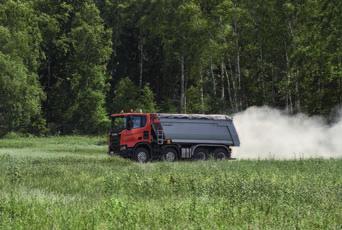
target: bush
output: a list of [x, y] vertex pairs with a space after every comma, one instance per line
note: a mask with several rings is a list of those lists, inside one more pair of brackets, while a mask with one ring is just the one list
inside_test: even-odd
[[41, 109], [41, 100], [45, 97], [35, 75], [29, 73], [26, 67], [19, 62], [13, 61], [9, 56], [5, 55], [0, 51], [0, 128], [0, 136], [5, 134], [9, 131], [18, 131], [23, 128], [26, 129], [30, 124], [33, 117], [40, 115]]
[[120, 80], [115, 89], [115, 97], [113, 98], [113, 102], [111, 106], [111, 112], [115, 112], [118, 113], [122, 111], [129, 111], [132, 109], [136, 111], [141, 110], [148, 112], [156, 112], [156, 105], [153, 93], [149, 86], [145, 85], [142, 90], [137, 86], [127, 77]]
[[3, 137], [3, 139], [15, 139], [27, 137], [32, 137], [32, 135], [28, 133], [14, 132], [10, 132], [6, 133]]
[[201, 96], [201, 90], [200, 86], [192, 86], [187, 90], [186, 94], [187, 98], [187, 112], [190, 113], [207, 113], [210, 107], [208, 98], [206, 97], [203, 98], [203, 103], [202, 105]]

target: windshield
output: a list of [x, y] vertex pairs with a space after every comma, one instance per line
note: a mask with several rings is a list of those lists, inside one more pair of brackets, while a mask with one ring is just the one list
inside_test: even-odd
[[126, 118], [122, 116], [123, 117], [112, 117], [112, 121], [111, 128], [113, 132], [120, 132], [126, 128]]

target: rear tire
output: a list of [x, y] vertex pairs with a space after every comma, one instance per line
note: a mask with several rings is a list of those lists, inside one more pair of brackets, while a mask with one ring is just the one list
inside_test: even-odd
[[141, 163], [145, 163], [149, 161], [150, 160], [150, 156], [149, 151], [145, 148], [140, 147], [135, 150], [135, 158], [137, 162]]
[[177, 156], [177, 151], [173, 148], [167, 148], [163, 150], [163, 157], [162, 157], [164, 161], [168, 162], [172, 162], [176, 161], [178, 157]]
[[204, 148], [196, 148], [193, 156], [192, 159], [199, 161], [203, 161], [208, 160], [208, 149]]
[[230, 157], [230, 153], [226, 150], [228, 149], [222, 148], [217, 148], [215, 149], [213, 154], [215, 159], [218, 160], [223, 160], [231, 158]]

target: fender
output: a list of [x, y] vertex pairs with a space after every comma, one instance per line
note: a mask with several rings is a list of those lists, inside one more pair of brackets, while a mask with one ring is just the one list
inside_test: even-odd
[[167, 144], [169, 145], [164, 145], [162, 146], [162, 150], [166, 149], [167, 148], [174, 148], [177, 152], [178, 157], [180, 157], [180, 149], [181, 147], [179, 145], [175, 144]]
[[140, 147], [143, 147], [148, 149], [151, 155], [152, 153], [152, 149], [151, 145], [147, 142], [140, 142], [136, 144], [133, 149], [135, 150]]

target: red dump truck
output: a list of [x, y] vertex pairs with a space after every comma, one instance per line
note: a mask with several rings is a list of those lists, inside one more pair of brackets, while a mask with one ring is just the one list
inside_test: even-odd
[[167, 161], [174, 161], [180, 159], [186, 159], [205, 160], [211, 157], [218, 159], [227, 159], [231, 158], [231, 147], [240, 145], [239, 138], [231, 118], [225, 115], [180, 114], [136, 113], [111, 114], [111, 129], [109, 135], [109, 155], [118, 155], [124, 157], [135, 159], [139, 162], [144, 163], [153, 159], [163, 159]]

